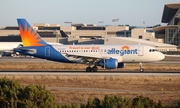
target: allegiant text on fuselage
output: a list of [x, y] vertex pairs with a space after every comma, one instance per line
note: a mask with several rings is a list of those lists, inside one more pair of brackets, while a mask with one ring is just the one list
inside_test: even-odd
[[121, 50], [114, 48], [112, 48], [108, 50], [107, 53], [108, 54], [120, 54], [118, 55], [122, 56], [126, 54], [138, 54], [138, 49], [130, 49], [132, 50], [128, 49], [127, 50], [121, 49]]

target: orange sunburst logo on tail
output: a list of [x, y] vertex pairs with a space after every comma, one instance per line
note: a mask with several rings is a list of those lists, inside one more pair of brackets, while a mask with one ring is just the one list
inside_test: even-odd
[[28, 29], [27, 25], [26, 23], [23, 29], [21, 25], [20, 28], [20, 33], [22, 41], [24, 46], [44, 46], [44, 44], [39, 43], [43, 40], [40, 38], [39, 37], [38, 32], [37, 34], [35, 30], [32, 30], [34, 29], [30, 26]]
[[129, 50], [129, 46], [124, 46], [123, 45], [122, 50]]

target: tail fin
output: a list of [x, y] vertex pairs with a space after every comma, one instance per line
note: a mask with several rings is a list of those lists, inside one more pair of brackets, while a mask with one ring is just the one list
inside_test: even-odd
[[21, 39], [23, 43], [23, 46], [44, 46], [48, 44], [43, 40], [42, 40], [40, 36], [32, 27], [33, 26], [29, 26], [31, 25], [25, 20], [27, 19], [17, 19], [18, 24], [20, 32]]

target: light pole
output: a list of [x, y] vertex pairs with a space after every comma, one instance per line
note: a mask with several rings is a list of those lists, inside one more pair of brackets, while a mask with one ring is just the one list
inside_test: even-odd
[[72, 22], [63, 22], [66, 23], [72, 24]]
[[115, 22], [115, 30], [117, 33], [117, 30], [116, 21], [117, 23], [119, 19], [112, 19], [112, 22]]
[[[63, 22], [67, 24], [71, 24], [71, 26], [72, 26], [72, 22], [71, 21]], [[71, 33], [72, 30], [72, 27], [71, 27], [70, 33]], [[68, 43], [70, 42], [67, 39]], [[68, 33], [67, 35], [69, 35]], [[70, 37], [68, 36], [68, 37]], [[71, 35], [71, 34], [70, 34]], [[66, 38], [67, 38], [67, 37]], [[74, 42], [73, 43], [74, 43]]]
[[104, 21], [100, 21], [97, 23], [104, 23]]
[[119, 19], [112, 19], [112, 22], [115, 22], [115, 27], [116, 25], [116, 21], [117, 23]]
[[72, 22], [70, 21], [64, 22], [66, 24], [71, 24], [72, 26]]
[[[100, 25], [101, 27], [101, 35], [103, 35], [102, 31], [103, 29], [102, 30], [102, 25]], [[100, 24], [104, 23], [104, 21], [100, 21], [97, 23], [102, 23]]]
[[[63, 23], [70, 24], [71, 24], [72, 27], [72, 22], [65, 22]], [[72, 31], [72, 28], [71, 29]], [[71, 31], [70, 30], [70, 32], [71, 32]]]
[[145, 23], [145, 21], [143, 21], [144, 29], [146, 28]]

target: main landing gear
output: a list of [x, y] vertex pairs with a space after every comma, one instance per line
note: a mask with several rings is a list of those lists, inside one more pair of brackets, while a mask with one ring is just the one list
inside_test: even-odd
[[98, 69], [95, 64], [92, 68], [90, 67], [91, 63], [89, 63], [87, 69], [86, 67], [86, 72], [97, 72]]
[[95, 66], [94, 65], [91, 69], [91, 67], [87, 67], [86, 70], [86, 72], [97, 72], [98, 68]]
[[142, 66], [142, 62], [138, 63], [140, 64], [140, 72], [144, 72], [144, 70]]

